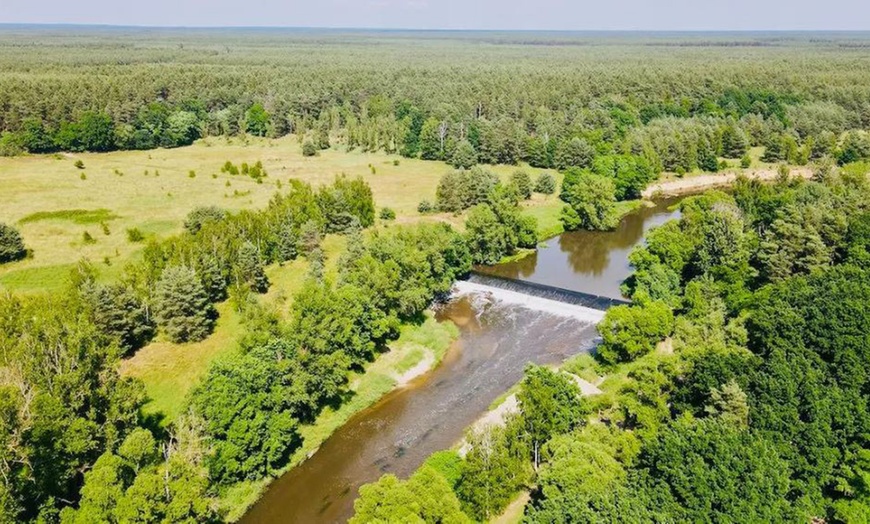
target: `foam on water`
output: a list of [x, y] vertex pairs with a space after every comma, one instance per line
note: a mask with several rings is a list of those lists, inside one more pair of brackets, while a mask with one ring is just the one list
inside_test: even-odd
[[572, 318], [582, 321], [596, 324], [601, 321], [604, 316], [604, 312], [590, 308], [532, 296], [521, 293], [467, 281], [459, 281], [454, 284], [453, 293], [458, 296], [471, 296], [478, 295], [488, 297], [501, 303], [516, 305], [527, 309], [545, 312], [554, 315]]

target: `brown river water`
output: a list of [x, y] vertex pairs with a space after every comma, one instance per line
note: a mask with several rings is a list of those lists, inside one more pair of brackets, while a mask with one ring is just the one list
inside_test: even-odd
[[[387, 472], [405, 479], [432, 453], [450, 447], [462, 438], [466, 428], [481, 416], [495, 399], [520, 380], [526, 363], [557, 364], [576, 354], [594, 350], [598, 335], [594, 328], [601, 314], [575, 306], [562, 306], [540, 299], [519, 299], [517, 294], [495, 289], [485, 293], [473, 288], [464, 290], [436, 310], [438, 321], [456, 323], [461, 333], [439, 366], [406, 386], [389, 393], [376, 404], [357, 414], [335, 432], [312, 457], [273, 482], [260, 500], [240, 521], [245, 524], [276, 523], [342, 523], [353, 515], [353, 502], [361, 485], [376, 480]], [[626, 258], [632, 247], [640, 243], [646, 230], [679, 215], [667, 209], [677, 201], [664, 201], [626, 216], [615, 231], [603, 233], [581, 232], [564, 234], [547, 242], [538, 252], [517, 262], [483, 270], [492, 274], [616, 298], [620, 297], [619, 285], [631, 272]]]

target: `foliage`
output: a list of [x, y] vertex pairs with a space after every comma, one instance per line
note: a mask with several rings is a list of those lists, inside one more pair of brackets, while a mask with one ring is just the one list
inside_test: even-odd
[[27, 253], [23, 240], [18, 230], [4, 223], [0, 222], [0, 264], [21, 259], [25, 257]]
[[531, 178], [527, 172], [522, 170], [518, 170], [513, 172], [510, 177], [509, 185], [521, 200], [527, 200], [531, 198], [532, 194], [532, 182]]
[[220, 222], [226, 219], [227, 213], [225, 210], [215, 206], [198, 207], [190, 212], [185, 219], [184, 224], [185, 229], [191, 234], [195, 234], [201, 230], [204, 224]]
[[446, 480], [432, 468], [425, 466], [416, 472], [406, 481], [401, 481], [393, 475], [385, 475], [375, 483], [365, 485], [360, 490], [360, 496], [354, 503], [355, 515], [348, 521], [353, 524], [376, 522], [439, 523], [449, 524], [458, 523], [471, 523], [470, 519], [462, 512], [458, 499]]
[[396, 216], [395, 211], [391, 208], [385, 207], [380, 210], [379, 216], [380, 220], [389, 221], [395, 220]]
[[578, 229], [601, 230], [607, 230], [615, 226], [614, 206], [615, 202], [615, 185], [611, 179], [597, 175], [589, 174], [585, 172], [567, 172], [563, 184], [562, 199], [568, 204], [563, 208], [561, 219], [565, 229], [569, 231]]
[[608, 310], [604, 318], [598, 326], [603, 340], [597, 351], [598, 356], [604, 361], [611, 364], [633, 360], [652, 351], [657, 343], [672, 333], [674, 324], [673, 314], [668, 306], [660, 302], [653, 302], [643, 305], [617, 306]]
[[450, 172], [444, 175], [439, 182], [436, 194], [436, 206], [440, 211], [457, 213], [475, 205], [483, 203], [488, 201], [499, 181], [497, 175], [480, 167], [475, 167], [469, 170], [462, 169]]
[[535, 181], [534, 191], [541, 194], [550, 195], [555, 193], [556, 185], [554, 177], [550, 173], [542, 172]]
[[210, 334], [213, 327], [216, 314], [195, 272], [189, 268], [178, 266], [170, 266], [165, 269], [156, 285], [154, 301], [155, 318], [159, 327], [175, 342], [188, 342], [201, 340]]
[[355, 222], [365, 229], [374, 224], [375, 214], [375, 208], [370, 186], [360, 177], [352, 179], [345, 176], [338, 176], [331, 186], [321, 186], [316, 196], [317, 204], [324, 219], [327, 232], [341, 233], [349, 231]]

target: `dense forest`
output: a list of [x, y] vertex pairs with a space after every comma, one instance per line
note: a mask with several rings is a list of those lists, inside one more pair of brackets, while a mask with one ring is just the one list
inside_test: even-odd
[[621, 377], [619, 387], [602, 395], [584, 397], [568, 374], [536, 366], [529, 367], [517, 395], [520, 411], [501, 426], [490, 426], [470, 436], [471, 450], [463, 457], [455, 451], [437, 452], [406, 482], [389, 475], [361, 489], [353, 522], [405, 521], [463, 522], [487, 520], [499, 514], [522, 489], [532, 489], [523, 522], [865, 522], [870, 510], [870, 440], [870, 394], [867, 369], [870, 347], [870, 189], [866, 166], [806, 182], [783, 177], [771, 186], [740, 178], [731, 193], [711, 192], [682, 201], [680, 218], [653, 229], [630, 257], [635, 271], [624, 287], [634, 304], [610, 309], [598, 327], [603, 339], [594, 356], [570, 360], [562, 370], [584, 375]]
[[870, 87], [866, 40], [860, 35], [827, 39], [822, 35], [634, 35], [621, 38], [577, 34], [312, 32], [283, 30], [219, 30], [143, 32], [132, 29], [99, 29], [71, 34], [57, 29], [8, 29], [0, 33], [0, 65], [5, 73], [0, 81], [0, 152], [100, 151], [181, 146], [205, 136], [300, 136], [311, 154], [337, 140], [348, 147], [449, 161], [458, 167], [526, 161], [534, 167], [591, 168], [599, 155], [630, 155], [642, 158], [655, 172], [717, 171], [721, 157], [749, 162], [745, 155], [749, 146], [765, 146], [765, 161], [801, 164], [828, 156], [846, 163], [870, 156], [870, 139], [861, 131], [870, 127]]

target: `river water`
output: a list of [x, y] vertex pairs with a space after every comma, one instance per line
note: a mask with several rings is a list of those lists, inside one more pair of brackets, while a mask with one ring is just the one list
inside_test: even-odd
[[[518, 298], [515, 293], [459, 286], [460, 292], [449, 302], [437, 308], [437, 320], [456, 323], [461, 333], [437, 368], [389, 394], [369, 408], [357, 414], [331, 436], [311, 458], [273, 482], [262, 498], [242, 519], [243, 524], [278, 523], [330, 523], [346, 521], [353, 513], [353, 502], [361, 485], [376, 480], [386, 472], [406, 478], [433, 452], [451, 447], [462, 437], [466, 427], [480, 417], [497, 397], [521, 379], [526, 363], [558, 364], [573, 355], [594, 349], [597, 337], [595, 326], [602, 313], [540, 299]], [[677, 216], [667, 208], [675, 202], [666, 201], [627, 216], [615, 231], [606, 233], [569, 232], [549, 241], [538, 253], [508, 265], [483, 269], [499, 275], [617, 298], [620, 284], [630, 272], [626, 257], [648, 228]]]

